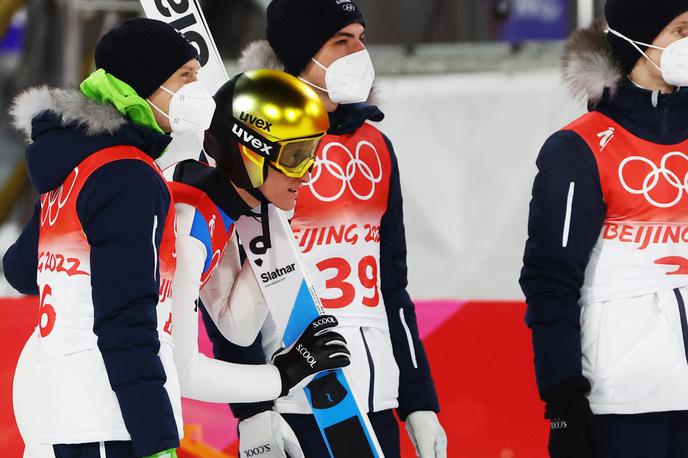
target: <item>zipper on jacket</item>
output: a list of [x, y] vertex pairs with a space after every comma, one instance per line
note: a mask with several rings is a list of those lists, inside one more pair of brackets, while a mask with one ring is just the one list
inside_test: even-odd
[[153, 225], [152, 232], [152, 245], [154, 253], [154, 268], [153, 275], [154, 279], [157, 279], [158, 261], [158, 256], [157, 249], [155, 241], [156, 241], [156, 233], [158, 225], [158, 216], [154, 215]]
[[688, 320], [686, 314], [685, 303], [680, 291], [677, 287], [674, 292], [677, 299], [680, 317], [681, 326], [684, 345], [684, 351], [686, 355], [686, 360], [688, 363]]
[[562, 247], [566, 248], [568, 244], [572, 211], [572, 207], [575, 190], [575, 182], [570, 182], [567, 198], [566, 209], [563, 231], [562, 238]]
[[373, 413], [374, 399], [375, 371], [374, 365], [367, 341], [364, 334], [363, 328], [359, 328], [363, 341], [369, 366], [370, 380], [369, 385], [368, 402], [369, 408], [369, 412]]
[[673, 105], [674, 97], [665, 97], [660, 101], [662, 102], [659, 107], [660, 113], [660, 134], [663, 139], [670, 134], [670, 118], [672, 114], [671, 110]]
[[399, 312], [400, 318], [401, 323], [406, 335], [410, 354], [413, 365], [415, 369], [418, 369], [417, 359], [412, 337], [411, 333], [406, 321], [403, 308], [401, 308]]

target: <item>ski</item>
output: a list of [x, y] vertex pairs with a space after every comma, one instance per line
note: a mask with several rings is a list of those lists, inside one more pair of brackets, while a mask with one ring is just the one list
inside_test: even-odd
[[[268, 211], [270, 233], [268, 245], [263, 232], [263, 225], [259, 217], [241, 217], [236, 223], [237, 232], [245, 248], [247, 256], [268, 305], [278, 333], [286, 346], [291, 345], [312, 320], [325, 311], [311, 281], [295, 242], [294, 236], [283, 212], [270, 204]], [[384, 456], [368, 419], [348, 382], [345, 370], [341, 369], [320, 374], [305, 388], [305, 392], [319, 428], [333, 458], [355, 457], [362, 458], [378, 458]]]

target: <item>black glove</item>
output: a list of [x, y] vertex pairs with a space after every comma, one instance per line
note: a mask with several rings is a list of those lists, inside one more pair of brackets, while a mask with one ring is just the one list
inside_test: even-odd
[[346, 341], [342, 335], [330, 329], [338, 325], [337, 319], [330, 315], [322, 315], [309, 324], [296, 341], [289, 347], [278, 350], [272, 357], [272, 362], [279, 370], [282, 382], [282, 392], [279, 396], [284, 396], [295, 386], [299, 384], [305, 379], [322, 371], [344, 367], [350, 365], [350, 353], [346, 346]]
[[546, 402], [545, 418], [550, 420], [550, 432], [548, 450], [551, 458], [601, 458], [600, 438], [595, 419], [585, 395], [590, 389], [589, 381], [581, 377], [563, 383], [543, 394], [543, 398]]

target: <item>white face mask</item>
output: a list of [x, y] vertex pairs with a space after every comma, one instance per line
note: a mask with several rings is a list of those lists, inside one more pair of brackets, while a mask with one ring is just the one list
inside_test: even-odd
[[187, 133], [207, 130], [210, 126], [216, 106], [214, 99], [200, 81], [194, 81], [183, 86], [175, 92], [173, 92], [163, 86], [159, 87], [164, 91], [172, 95], [172, 98], [169, 105], [169, 114], [164, 112], [149, 100], [148, 101], [155, 109], [169, 120], [172, 131], [176, 133]]
[[[632, 40], [612, 29], [607, 29], [607, 32], [617, 36], [627, 41], [633, 46], [654, 66], [661, 72], [663, 80], [669, 85], [677, 87], [684, 87], [688, 86], [688, 37], [680, 39], [671, 43], [665, 48], [660, 47]], [[642, 49], [640, 49], [639, 45], [663, 51], [659, 65], [652, 61]]]
[[370, 93], [375, 77], [375, 71], [369, 53], [364, 49], [358, 52], [347, 55], [331, 63], [329, 67], [325, 67], [315, 59], [310, 59], [316, 64], [326, 71], [325, 76], [326, 88], [322, 88], [302, 78], [301, 80], [310, 85], [328, 93], [330, 100], [334, 103], [348, 104], [362, 102], [366, 101]]

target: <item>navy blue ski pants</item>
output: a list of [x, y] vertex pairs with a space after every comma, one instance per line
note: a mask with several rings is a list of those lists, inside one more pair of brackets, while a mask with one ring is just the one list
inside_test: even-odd
[[603, 458], [688, 458], [688, 411], [680, 411], [627, 415], [596, 415], [597, 422], [600, 429], [604, 451]]
[[53, 445], [56, 458], [136, 458], [134, 452], [131, 441], [111, 441], [113, 442], [97, 443], [75, 444]]
[[[292, 428], [298, 439], [306, 458], [329, 458], [329, 454], [313, 416], [305, 414], [283, 414], [282, 416]], [[387, 410], [367, 414], [383, 451], [385, 458], [400, 458], [400, 440], [398, 424], [392, 410]]]

